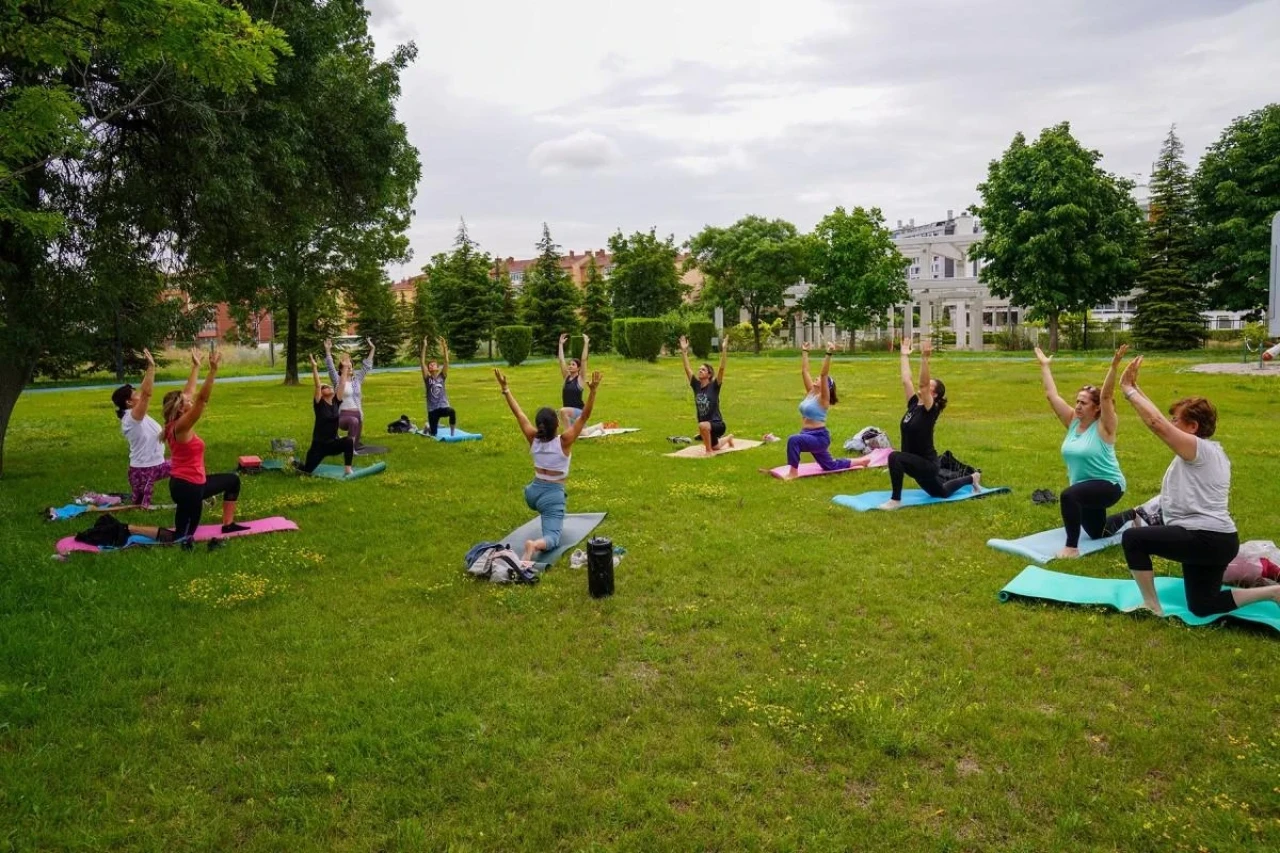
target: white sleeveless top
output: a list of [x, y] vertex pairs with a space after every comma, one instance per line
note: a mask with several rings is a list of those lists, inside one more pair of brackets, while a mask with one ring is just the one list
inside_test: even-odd
[[570, 470], [571, 454], [564, 454], [560, 438], [557, 436], [546, 442], [536, 439], [531, 444], [531, 453], [535, 467], [547, 471], [559, 472], [556, 476], [549, 475], [545, 473], [535, 473], [539, 478], [554, 482], [561, 482], [567, 479]]

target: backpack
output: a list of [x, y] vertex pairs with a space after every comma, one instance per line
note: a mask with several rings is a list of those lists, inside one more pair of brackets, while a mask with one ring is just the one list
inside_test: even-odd
[[464, 559], [466, 570], [471, 576], [495, 583], [536, 583], [541, 578], [536, 570], [523, 568], [519, 557], [509, 545], [496, 542], [481, 542], [471, 548]]
[[129, 534], [128, 526], [109, 514], [104, 513], [98, 516], [93, 526], [88, 530], [76, 534], [74, 538], [78, 542], [97, 546], [101, 548], [122, 548], [128, 543]]
[[948, 449], [938, 458], [939, 478], [945, 481], [962, 478], [977, 473], [977, 469], [957, 459]]
[[887, 435], [879, 427], [869, 426], [860, 431], [852, 438], [845, 442], [844, 449], [866, 455], [877, 449], [891, 449], [891, 443]]
[[399, 419], [388, 424], [387, 428], [387, 432], [393, 434], [413, 433], [414, 429], [414, 425], [407, 414], [402, 414]]

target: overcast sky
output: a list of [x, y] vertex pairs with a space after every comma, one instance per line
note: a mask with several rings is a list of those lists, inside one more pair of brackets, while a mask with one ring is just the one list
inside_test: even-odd
[[1280, 98], [1280, 0], [912, 0], [612, 0], [467, 0], [367, 0], [379, 53], [413, 40], [420, 53], [405, 75], [399, 110], [423, 166], [410, 234], [415, 258], [388, 271], [395, 277], [417, 273], [434, 252], [449, 249], [461, 216], [483, 249], [501, 256], [530, 257], [544, 220], [565, 251], [603, 248], [609, 234], [655, 228], [682, 241], [707, 224], [726, 225], [747, 214], [786, 218], [806, 231], [836, 205], [880, 206], [888, 220], [934, 220], [977, 201], [975, 186], [1018, 130], [1033, 138], [1045, 127], [1067, 119], [1079, 140], [1104, 154], [1104, 169], [1144, 179], [1170, 125], [1176, 123], [1192, 166], [1232, 119]]

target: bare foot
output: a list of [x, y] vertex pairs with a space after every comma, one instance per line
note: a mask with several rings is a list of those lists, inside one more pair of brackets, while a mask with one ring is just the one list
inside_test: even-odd
[[726, 443], [729, 448], [734, 447], [734, 437], [731, 433], [721, 438], [722, 442]]
[[972, 489], [973, 493], [977, 494], [982, 492], [982, 488], [980, 482], [981, 472], [975, 472], [972, 476]]
[[351, 475], [353, 472], [353, 467], [349, 465], [348, 466], [344, 466], [344, 470], [346, 475]]
[[1080, 555], [1079, 549], [1075, 547], [1065, 547], [1056, 554], [1056, 558], [1063, 559], [1071, 559], [1078, 558]]
[[881, 510], [890, 511], [895, 510], [901, 507], [901, 501], [891, 499], [878, 506], [877, 509]]
[[1150, 612], [1156, 616], [1161, 617], [1165, 616], [1162, 607], [1158, 601], [1153, 603], [1144, 601], [1145, 602], [1125, 609], [1124, 612], [1129, 613], [1136, 613], [1145, 610]]
[[790, 467], [786, 473], [780, 478], [784, 480], [793, 480], [799, 477], [798, 467]]

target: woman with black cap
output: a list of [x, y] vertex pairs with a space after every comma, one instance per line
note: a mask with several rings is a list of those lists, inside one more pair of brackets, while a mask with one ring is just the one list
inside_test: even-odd
[[[122, 434], [129, 444], [129, 461], [128, 478], [131, 489], [131, 504], [150, 508], [155, 482], [170, 477], [170, 463], [165, 460], [161, 425], [147, 413], [154, 386], [155, 362], [149, 350], [143, 349], [143, 354], [148, 364], [140, 387], [136, 389], [130, 384], [122, 385], [113, 392], [112, 398], [121, 427]], [[192, 350], [192, 367], [186, 387], [187, 394], [194, 393], [200, 367], [199, 350]]]

